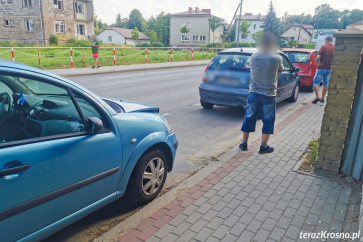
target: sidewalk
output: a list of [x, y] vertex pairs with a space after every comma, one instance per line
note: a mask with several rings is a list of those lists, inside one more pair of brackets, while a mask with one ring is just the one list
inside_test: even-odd
[[294, 171], [309, 142], [319, 134], [324, 107], [319, 105], [306, 104], [279, 123], [270, 142], [275, 149], [274, 153], [266, 155], [258, 155], [259, 140], [249, 144], [249, 152], [240, 152], [185, 193], [177, 198], [145, 220], [118, 240], [127, 242], [134, 241], [296, 241], [301, 232], [312, 232], [316, 231], [341, 232], [348, 228], [347, 232], [357, 232], [358, 225], [345, 214], [353, 214], [349, 207], [352, 191], [352, 186], [336, 176], [326, 175], [309, 175]]
[[153, 69], [159, 69], [179, 67], [196, 66], [201, 65], [205, 65], [209, 64], [210, 60], [204, 60], [200, 61], [194, 61], [172, 62], [159, 63], [145, 64], [124, 65], [112, 66], [103, 66], [100, 68], [94, 68], [96, 69], [89, 68], [59, 69], [49, 70], [49, 72], [62, 76], [77, 76], [86, 75], [101, 74], [121, 72], [130, 71], [146, 70]]

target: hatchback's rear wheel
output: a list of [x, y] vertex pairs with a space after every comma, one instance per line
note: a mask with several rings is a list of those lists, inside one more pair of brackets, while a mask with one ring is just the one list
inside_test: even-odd
[[215, 104], [208, 103], [201, 100], [200, 102], [202, 107], [208, 109], [212, 109], [214, 105]]
[[165, 154], [160, 150], [153, 150], [143, 155], [138, 162], [131, 176], [128, 188], [128, 194], [132, 200], [138, 203], [146, 203], [154, 199], [161, 191], [165, 183], [166, 178], [168, 169], [167, 159]]
[[296, 102], [298, 98], [300, 89], [300, 87], [301, 86], [297, 85], [294, 90], [292, 96], [287, 100], [290, 102]]

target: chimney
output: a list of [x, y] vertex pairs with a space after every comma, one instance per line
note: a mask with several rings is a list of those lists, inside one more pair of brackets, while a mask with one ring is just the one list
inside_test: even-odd
[[206, 13], [211, 14], [211, 9], [202, 9], [201, 11]]
[[252, 13], [245, 13], [246, 16], [252, 16]]
[[189, 13], [192, 13], [193, 9], [192, 7], [189, 7]]
[[195, 12], [198, 13], [199, 13], [199, 8], [197, 7], [195, 7]]

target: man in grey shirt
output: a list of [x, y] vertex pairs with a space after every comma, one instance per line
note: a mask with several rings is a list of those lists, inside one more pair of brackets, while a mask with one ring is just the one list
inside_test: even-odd
[[244, 121], [242, 126], [243, 136], [243, 140], [240, 146], [240, 150], [247, 150], [247, 143], [250, 132], [254, 132], [258, 115], [260, 111], [261, 113], [263, 124], [261, 145], [259, 152], [261, 154], [270, 153], [275, 150], [267, 144], [270, 134], [273, 134], [274, 130], [274, 126], [276, 106], [276, 99], [275, 101], [277, 86], [277, 80], [278, 76], [283, 70], [283, 66], [282, 57], [276, 53], [275, 49], [276, 43], [275, 36], [270, 33], [264, 33], [261, 39], [261, 45], [258, 52], [252, 55], [251, 60], [251, 79], [250, 90], [245, 111]]

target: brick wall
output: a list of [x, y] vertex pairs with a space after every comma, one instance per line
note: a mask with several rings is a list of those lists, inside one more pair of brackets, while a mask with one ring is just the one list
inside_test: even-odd
[[351, 28], [340, 32], [335, 35], [336, 39], [336, 49], [332, 70], [328, 95], [321, 130], [321, 134], [319, 152], [316, 168], [338, 173], [342, 161], [342, 157], [346, 140], [352, 108], [357, 82], [360, 63], [362, 55], [363, 43], [363, 30], [355, 28]]

